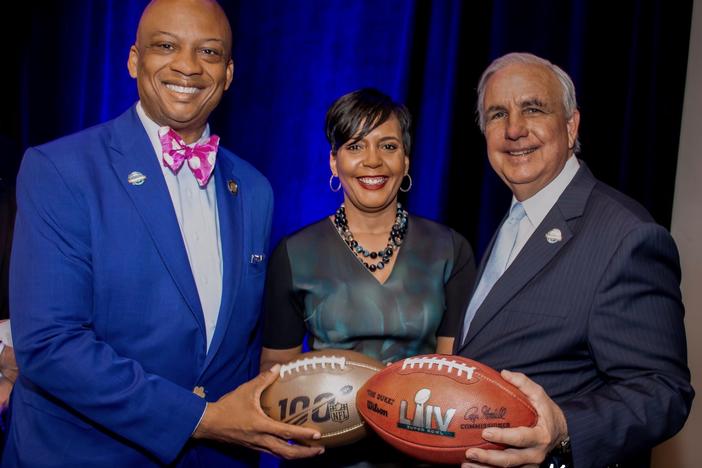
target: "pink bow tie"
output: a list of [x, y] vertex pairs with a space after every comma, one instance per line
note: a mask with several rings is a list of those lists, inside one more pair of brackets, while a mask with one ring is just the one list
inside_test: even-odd
[[190, 169], [201, 187], [206, 186], [213, 171], [219, 140], [218, 136], [212, 135], [203, 143], [188, 146], [180, 136], [173, 130], [168, 127], [161, 127], [158, 132], [162, 148], [162, 159], [164, 166], [168, 167], [176, 174], [186, 160]]

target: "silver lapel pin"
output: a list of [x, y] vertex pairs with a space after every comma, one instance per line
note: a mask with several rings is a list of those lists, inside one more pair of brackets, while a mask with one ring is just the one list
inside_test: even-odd
[[128, 183], [135, 186], [138, 186], [143, 185], [147, 178], [144, 174], [140, 173], [142, 172], [135, 171], [129, 174], [127, 178]]
[[560, 230], [556, 228], [549, 230], [545, 235], [545, 237], [548, 243], [553, 244], [562, 241], [562, 234]]

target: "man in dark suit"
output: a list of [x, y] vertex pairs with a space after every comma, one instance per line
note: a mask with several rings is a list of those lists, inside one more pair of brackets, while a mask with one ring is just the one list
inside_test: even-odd
[[148, 5], [140, 21], [136, 41], [129, 52], [128, 71], [136, 79], [141, 101], [113, 121], [26, 151], [17, 183], [18, 208], [11, 267], [12, 332], [21, 373], [12, 394], [10, 431], [2, 461], [3, 467], [22, 466], [112, 467], [119, 466], [258, 466], [252, 447], [290, 458], [318, 454], [322, 449], [287, 444], [287, 440], [320, 437], [316, 431], [276, 422], [263, 415], [257, 396], [277, 375], [275, 371], [256, 376], [260, 351], [258, 324], [272, 211], [272, 191], [266, 179], [249, 164], [218, 145], [218, 137], [209, 134], [208, 117], [232, 81], [231, 30], [221, 6], [211, 0], [156, 0]]
[[681, 429], [689, 412], [693, 396], [687, 364], [678, 254], [672, 238], [639, 204], [595, 179], [584, 163], [577, 158], [579, 117], [573, 84], [567, 74], [549, 62], [529, 54], [508, 54], [489, 65], [480, 81], [478, 102], [479, 122], [486, 139], [488, 156], [492, 167], [514, 193], [510, 215], [499, 228], [480, 266], [479, 277], [455, 345], [455, 352], [503, 370], [503, 377], [521, 389], [532, 401], [540, 416], [535, 428], [485, 429], [483, 438], [510, 446], [504, 451], [468, 449], [465, 466], [517, 466], [527, 464], [562, 467], [649, 466], [650, 449]]

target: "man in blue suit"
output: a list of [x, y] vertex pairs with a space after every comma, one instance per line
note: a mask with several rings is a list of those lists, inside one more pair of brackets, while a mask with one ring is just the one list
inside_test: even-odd
[[13, 336], [21, 372], [12, 397], [10, 431], [2, 461], [4, 467], [252, 466], [257, 463], [253, 448], [292, 458], [317, 454], [323, 449], [288, 444], [286, 440], [319, 438], [317, 431], [279, 423], [265, 417], [257, 401], [261, 391], [277, 377], [273, 371], [256, 377], [259, 359], [259, 314], [272, 209], [272, 191], [266, 179], [247, 163], [218, 145], [218, 137], [210, 134], [207, 119], [232, 81], [231, 28], [219, 4], [209, 0], [157, 0], [148, 5], [139, 23], [136, 43], [129, 52], [128, 69], [137, 82], [141, 101], [115, 120], [27, 151], [19, 175], [17, 191], [18, 210], [11, 266], [11, 301]]
[[579, 117], [573, 83], [564, 71], [547, 61], [529, 54], [509, 54], [494, 61], [483, 74], [478, 89], [479, 122], [486, 139], [488, 158], [493, 168], [514, 193], [510, 213], [497, 232], [480, 266], [479, 277], [456, 342], [456, 353], [504, 370], [503, 377], [521, 389], [531, 399], [540, 417], [535, 428], [485, 429], [483, 438], [509, 446], [505, 451], [468, 449], [464, 466], [518, 466], [526, 464], [572, 468], [649, 466], [651, 448], [677, 432], [684, 425], [693, 397], [687, 361], [678, 253], [671, 237], [638, 203], [595, 179], [584, 163], [577, 158]]

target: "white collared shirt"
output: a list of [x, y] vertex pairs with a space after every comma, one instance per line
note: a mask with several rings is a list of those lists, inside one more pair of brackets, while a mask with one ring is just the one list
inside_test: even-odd
[[[136, 109], [153, 147], [164, 177], [178, 222], [197, 289], [205, 320], [207, 345], [208, 350], [214, 334], [221, 304], [223, 265], [215, 183], [215, 177], [211, 177], [206, 187], [202, 189], [185, 162], [176, 175], [162, 163], [162, 146], [158, 135], [159, 125], [147, 116], [139, 102]], [[210, 137], [209, 124], [205, 129], [198, 143]]]
[[[538, 192], [528, 199], [521, 202], [525, 210], [526, 216], [520, 221], [519, 232], [515, 244], [507, 263], [507, 268], [519, 253], [533, 233], [553, 207], [558, 199], [571, 181], [579, 169], [580, 165], [576, 156], [571, 155], [565, 164], [558, 176]], [[510, 207], [519, 202], [513, 195]]]
[[[10, 324], [10, 319], [0, 320], [0, 354], [2, 353], [6, 346], [13, 347], [12, 338]], [[4, 376], [0, 371], [0, 377]]]

